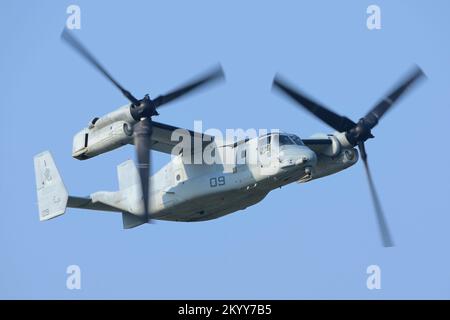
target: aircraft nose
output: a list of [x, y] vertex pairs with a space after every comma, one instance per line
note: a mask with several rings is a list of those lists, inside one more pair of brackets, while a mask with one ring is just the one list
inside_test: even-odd
[[316, 154], [310, 149], [306, 147], [297, 147], [283, 150], [280, 154], [279, 160], [280, 158], [281, 167], [286, 168], [296, 166], [314, 166], [317, 161]]
[[302, 150], [300, 158], [297, 160], [296, 165], [304, 165], [313, 166], [316, 164], [317, 160], [316, 154], [311, 149], [307, 148], [306, 148]]

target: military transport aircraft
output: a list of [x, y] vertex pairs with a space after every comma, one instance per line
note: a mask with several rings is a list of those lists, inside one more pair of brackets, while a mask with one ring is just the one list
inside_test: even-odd
[[[128, 100], [128, 104], [99, 118], [94, 118], [89, 125], [74, 136], [72, 157], [81, 160], [91, 158], [127, 144], [134, 144], [137, 156], [137, 166], [131, 159], [117, 166], [119, 191], [97, 191], [86, 197], [69, 195], [50, 153], [46, 151], [34, 156], [34, 163], [40, 220], [48, 220], [64, 214], [67, 207], [122, 213], [123, 228], [132, 228], [156, 220], [183, 221], [203, 221], [217, 218], [255, 204], [263, 199], [272, 190], [293, 182], [303, 183], [339, 172], [355, 164], [361, 156], [365, 167], [384, 247], [394, 245], [370, 174], [364, 142], [373, 137], [371, 131], [382, 117], [407, 90], [423, 77], [423, 73], [418, 66], [394, 89], [357, 122], [337, 114], [309, 98], [278, 75], [274, 79], [273, 88], [281, 92], [337, 131], [331, 134], [317, 134], [303, 140], [293, 133], [274, 132], [233, 142], [196, 132], [153, 121], [160, 107], [197, 89], [224, 77], [222, 69], [218, 67], [187, 84], [169, 93], [153, 99], [148, 95], [139, 100], [120, 85], [77, 39], [69, 31], [64, 30], [61, 37], [84, 57], [119, 89]], [[150, 177], [150, 149], [173, 155], [171, 161]], [[186, 146], [176, 151], [181, 138], [173, 139], [176, 132], [185, 133], [183, 138], [192, 138]], [[208, 148], [215, 160], [211, 163], [200, 157], [200, 162], [192, 161], [198, 154], [202, 155]], [[232, 154], [225, 161], [225, 154]]]

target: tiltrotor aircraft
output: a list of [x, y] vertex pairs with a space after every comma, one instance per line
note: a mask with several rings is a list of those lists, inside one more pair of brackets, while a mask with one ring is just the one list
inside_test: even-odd
[[[73, 137], [73, 157], [81, 160], [91, 158], [127, 144], [134, 144], [137, 155], [137, 166], [130, 159], [117, 167], [119, 190], [94, 192], [88, 197], [72, 196], [68, 194], [51, 154], [47, 150], [35, 156], [34, 161], [40, 220], [48, 220], [64, 214], [67, 207], [122, 213], [123, 228], [132, 228], [156, 220], [183, 221], [203, 221], [217, 218], [255, 204], [263, 199], [272, 190], [293, 182], [306, 182], [336, 173], [355, 164], [361, 156], [365, 167], [382, 240], [384, 246], [394, 246], [372, 179], [367, 160], [365, 141], [373, 137], [371, 131], [395, 102], [425, 74], [417, 67], [397, 86], [357, 122], [337, 114], [308, 97], [277, 75], [273, 82], [273, 88], [284, 94], [335, 130], [333, 134], [318, 134], [306, 139], [300, 139], [297, 135], [279, 132], [274, 132], [230, 143], [205, 134], [175, 127], [154, 121], [160, 107], [201, 87], [223, 78], [222, 68], [218, 67], [186, 85], [167, 94], [153, 99], [148, 95], [138, 99], [122, 87], [71, 33], [65, 29], [61, 38], [66, 41], [118, 88], [130, 103], [102, 117], [93, 119], [88, 126]], [[150, 149], [173, 155], [171, 161], [150, 178]], [[192, 139], [188, 146], [174, 152], [181, 139], [174, 139], [174, 132], [183, 131], [186, 137]], [[217, 161], [210, 163], [201, 158], [200, 162], [190, 161], [209, 149]], [[225, 162], [224, 154], [231, 154]]]

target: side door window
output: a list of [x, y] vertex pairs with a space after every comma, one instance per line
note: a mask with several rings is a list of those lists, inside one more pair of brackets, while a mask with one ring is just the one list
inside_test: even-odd
[[260, 155], [267, 154], [265, 155], [270, 156], [271, 150], [271, 135], [260, 138], [258, 145], [258, 147]]
[[244, 144], [244, 146], [239, 146], [237, 150], [236, 151], [236, 166], [241, 166], [247, 164], [247, 148]]

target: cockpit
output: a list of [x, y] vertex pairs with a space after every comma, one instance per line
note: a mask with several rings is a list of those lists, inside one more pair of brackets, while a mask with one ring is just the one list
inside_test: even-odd
[[296, 135], [292, 134], [278, 133], [271, 133], [273, 134], [268, 134], [259, 138], [259, 146], [260, 152], [268, 151], [275, 146], [279, 147], [291, 145], [293, 146], [297, 145], [298, 146], [304, 146], [304, 144], [301, 139], [301, 138]]
[[294, 134], [280, 133], [272, 133], [260, 137], [258, 142], [259, 158], [265, 161], [269, 159], [269, 163], [276, 159], [280, 165], [281, 168], [293, 168], [298, 165], [305, 166], [312, 166], [316, 161], [316, 156], [314, 152], [305, 146], [301, 138]]

